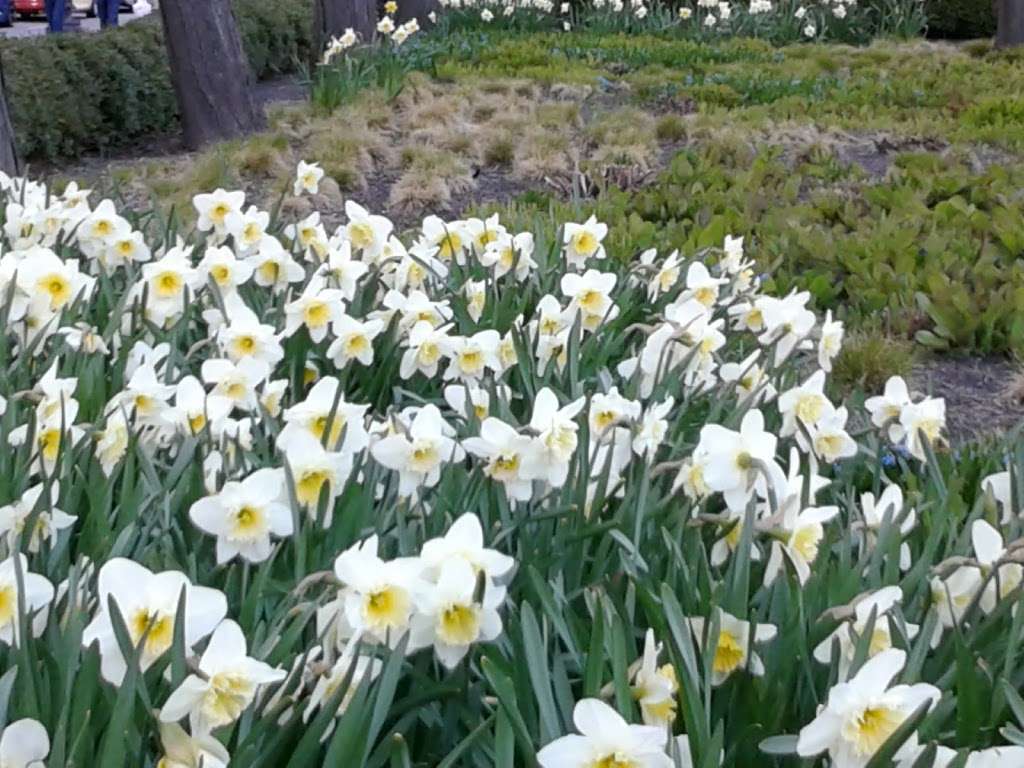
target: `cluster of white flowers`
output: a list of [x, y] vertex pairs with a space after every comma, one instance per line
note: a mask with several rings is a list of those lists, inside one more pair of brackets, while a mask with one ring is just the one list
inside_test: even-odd
[[[861, 449], [847, 430], [849, 412], [825, 395], [826, 377], [842, 347], [843, 325], [829, 315], [819, 323], [804, 291], [777, 298], [764, 293], [740, 237], [690, 259], [647, 251], [624, 269], [609, 252], [609, 229], [595, 218], [563, 225], [550, 251], [538, 248], [533, 234], [506, 229], [498, 217], [449, 220], [427, 216], [406, 246], [391, 221], [348, 200], [343, 223], [330, 230], [317, 212], [273, 235], [270, 214], [246, 203], [245, 192], [218, 190], [193, 199], [202, 248], [181, 240], [155, 247], [105, 200], [92, 209], [88, 192], [71, 185], [60, 196], [29, 180], [4, 178], [8, 248], [0, 258], [0, 292], [6, 311], [5, 337], [23, 364], [46, 363], [17, 401], [7, 442], [27, 455], [24, 492], [0, 509], [0, 532], [11, 555], [0, 564], [0, 642], [15, 645], [44, 632], [55, 604], [74, 599], [92, 616], [81, 640], [99, 648], [103, 678], [120, 686], [134, 660], [124, 654], [117, 628], [125, 627], [144, 671], [166, 657], [180, 635], [192, 671], [158, 707], [165, 754], [202, 756], [204, 766], [223, 766], [230, 758], [214, 735], [252, 707], [275, 706], [308, 719], [328, 701], [350, 702], [343, 682], [377, 677], [388, 649], [430, 650], [443, 667], [454, 668], [476, 645], [498, 639], [515, 559], [485, 543], [498, 535], [472, 513], [458, 515], [441, 535], [401, 550], [393, 539], [367, 533], [337, 557], [315, 613], [316, 639], [286, 670], [254, 656], [224, 592], [121, 557], [79, 567], [78, 595], [40, 575], [37, 554], [74, 533], [79, 519], [56, 506], [71, 475], [65, 459], [72, 451], [95, 460], [112, 479], [132, 454], [172, 459], [198, 444], [206, 493], [183, 512], [200, 539], [211, 536], [216, 565], [267, 563], [300, 532], [333, 530], [345, 489], [368, 483], [370, 497], [427, 516], [448, 473], [469, 471], [510, 508], [536, 504], [559, 488], [580, 487], [579, 512], [590, 517], [625, 492], [630, 473], [676, 471], [673, 489], [692, 500], [693, 524], [711, 533], [710, 566], [720, 570], [746, 542], [750, 559], [764, 562], [763, 584], [788, 577], [803, 587], [828, 555], [826, 526], [841, 517], [839, 506], [818, 502], [838, 463], [854, 460]], [[840, 678], [819, 715], [799, 736], [801, 755], [829, 754], [836, 768], [860, 768], [913, 711], [938, 695], [932, 685], [890, 686], [905, 662], [896, 638], [914, 638], [922, 629], [902, 617], [903, 590], [891, 583], [833, 610], [841, 623], [813, 652], [819, 663], [838, 664]], [[556, 740], [537, 755], [545, 768], [581, 765], [671, 765], [667, 750], [687, 756], [687, 738], [668, 744], [679, 692], [678, 676], [651, 633], [630, 678], [645, 726], [632, 726], [598, 700], [578, 703], [575, 722], [582, 735]], [[1022, 584], [1018, 547], [987, 521], [972, 522], [973, 554], [932, 577], [933, 645], [977, 604], [989, 615]], [[777, 637], [777, 627], [717, 608], [686, 618], [693, 640], [710, 654], [712, 686], [736, 674], [763, 675], [762, 649]], [[911, 460], [925, 461], [942, 439], [945, 415], [941, 399], [913, 400], [900, 379], [866, 404], [874, 425]], [[918, 518], [892, 483], [878, 494], [862, 493], [848, 534], [865, 554], [898, 537], [899, 571], [911, 568], [908, 537]], [[123, 360], [123, 386], [104, 395], [97, 418], [82, 424], [84, 381], [68, 374], [69, 362]], [[689, 445], [677, 439], [688, 401], [713, 395], [735, 405], [726, 415], [698, 426]], [[346, 382], [371, 368], [393, 394], [383, 411], [353, 395]], [[13, 723], [0, 739], [0, 762], [16, 728], [25, 754], [44, 759], [49, 743], [35, 724]], [[1009, 472], [983, 481], [1009, 521], [1014, 516]], [[324, 176], [316, 163], [301, 163], [291, 191], [315, 195]], [[614, 337], [599, 376], [578, 382], [576, 365]], [[852, 674], [855, 648], [872, 625], [868, 663]], [[93, 327], [92, 304], [104, 307], [106, 331]], [[105, 296], [112, 275], [124, 283], [123, 297]], [[910, 740], [899, 759], [918, 754]]]

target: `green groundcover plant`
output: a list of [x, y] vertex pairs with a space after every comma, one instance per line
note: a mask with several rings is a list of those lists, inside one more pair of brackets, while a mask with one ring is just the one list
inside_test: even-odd
[[[897, 377], [864, 403], [833, 404], [824, 389], [845, 332], [841, 323], [807, 310], [808, 293], [770, 294], [750, 266], [757, 244], [730, 237], [687, 252], [619, 254], [604, 223], [536, 219], [530, 228], [508, 230], [497, 217], [448, 221], [430, 215], [406, 238], [388, 220], [348, 201], [343, 224], [330, 232], [316, 213], [296, 222], [246, 204], [245, 193], [220, 189], [195, 196], [197, 226], [187, 230], [156, 212], [126, 215], [73, 184], [59, 193], [29, 180], [3, 178], [3, 253], [0, 260], [0, 761], [4, 766], [503, 766], [584, 767], [830, 765], [840, 768], [1014, 765], [1024, 750], [1021, 583], [1022, 447], [1014, 443], [949, 451], [943, 443], [944, 403], [913, 392]], [[316, 164], [299, 165], [293, 194], [315, 193], [324, 174]]]

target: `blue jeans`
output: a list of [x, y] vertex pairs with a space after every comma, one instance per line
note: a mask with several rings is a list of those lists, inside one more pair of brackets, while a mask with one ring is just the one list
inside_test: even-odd
[[118, 26], [118, 16], [120, 0], [96, 0], [97, 12], [100, 21], [101, 27]]
[[48, 25], [48, 31], [52, 33], [64, 32], [64, 25], [66, 0], [46, 0], [45, 5], [45, 9]]

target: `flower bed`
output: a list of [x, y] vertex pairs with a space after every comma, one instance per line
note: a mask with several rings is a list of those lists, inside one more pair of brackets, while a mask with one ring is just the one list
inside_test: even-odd
[[[390, 221], [348, 201], [344, 224], [329, 232], [316, 213], [294, 222], [247, 205], [243, 192], [220, 190], [197, 195], [195, 231], [156, 217], [128, 218], [73, 184], [59, 194], [31, 181], [4, 179], [4, 248], [0, 263], [0, 521], [8, 557], [0, 564], [0, 692], [9, 725], [0, 737], [0, 759], [83, 765], [336, 765], [748, 766], [828, 754], [834, 766], [963, 764], [1020, 760], [1020, 733], [1021, 549], [1020, 450], [945, 452], [943, 402], [909, 392], [898, 378], [862, 407], [832, 403], [823, 390], [845, 329], [807, 310], [807, 293], [765, 294], [742, 240], [730, 238], [693, 253], [615, 254], [607, 227], [595, 219], [509, 232], [497, 218], [448, 221], [428, 216], [410, 238], [398, 238]], [[313, 194], [323, 181], [318, 165], [302, 163], [293, 194]]]

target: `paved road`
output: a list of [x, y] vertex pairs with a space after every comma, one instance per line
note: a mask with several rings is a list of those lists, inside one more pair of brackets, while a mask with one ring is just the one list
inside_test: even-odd
[[[7, 37], [28, 37], [45, 34], [48, 29], [44, 18], [40, 17], [28, 20], [16, 19], [12, 27], [6, 28], [0, 28], [0, 38]], [[76, 14], [76, 20], [81, 21], [79, 29], [83, 31], [99, 31], [99, 20], [94, 18], [90, 19]], [[147, 13], [138, 13], [130, 14], [122, 13], [119, 17], [119, 24], [125, 24], [143, 17]], [[68, 28], [66, 24], [66, 31], [74, 31], [74, 27]]]

